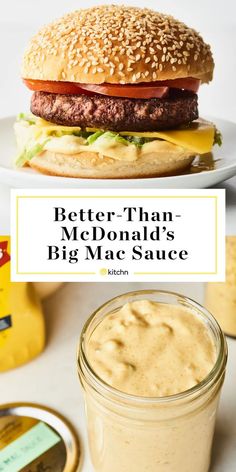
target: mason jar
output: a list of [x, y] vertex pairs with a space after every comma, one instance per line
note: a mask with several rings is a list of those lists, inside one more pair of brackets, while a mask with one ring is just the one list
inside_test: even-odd
[[[168, 292], [148, 290], [129, 293], [117, 297], [109, 301], [95, 311], [88, 320], [83, 328], [80, 340], [78, 355], [78, 368], [80, 380], [83, 388], [85, 400], [90, 451], [94, 472], [205, 472], [209, 470], [211, 451], [217, 409], [221, 389], [224, 379], [227, 356], [227, 347], [225, 338], [216, 320], [207, 310], [195, 302], [184, 296]], [[91, 335], [103, 318], [122, 307], [126, 303], [145, 299], [156, 302], [178, 305], [189, 310], [204, 323], [215, 345], [216, 351], [216, 362], [210, 373], [203, 381], [187, 391], [167, 397], [145, 397], [130, 395], [117, 390], [104, 382], [92, 369], [87, 359], [87, 346]]]

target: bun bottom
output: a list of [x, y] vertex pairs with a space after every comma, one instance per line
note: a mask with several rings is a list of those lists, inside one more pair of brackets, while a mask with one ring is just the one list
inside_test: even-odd
[[55, 176], [92, 179], [121, 179], [155, 177], [179, 173], [187, 168], [192, 162], [195, 156], [189, 151], [187, 151], [180, 147], [166, 142], [161, 142], [166, 144], [163, 148], [154, 152], [143, 155], [135, 161], [120, 160], [111, 158], [94, 152], [86, 152], [70, 155], [45, 151], [32, 159], [29, 163], [32, 168], [44, 174]]

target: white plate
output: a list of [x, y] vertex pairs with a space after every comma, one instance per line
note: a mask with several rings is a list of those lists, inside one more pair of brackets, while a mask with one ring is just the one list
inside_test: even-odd
[[223, 144], [221, 147], [215, 146], [214, 151], [215, 169], [196, 173], [166, 177], [139, 179], [120, 179], [116, 180], [110, 179], [106, 180], [96, 179], [84, 179], [46, 176], [36, 172], [30, 168], [14, 169], [13, 161], [16, 153], [16, 149], [13, 129], [14, 117], [0, 119], [0, 183], [14, 187], [22, 187], [29, 188], [33, 187], [62, 188], [159, 188], [206, 188], [214, 185], [236, 175], [236, 124], [228, 121], [211, 118], [207, 118], [214, 122], [223, 135]]

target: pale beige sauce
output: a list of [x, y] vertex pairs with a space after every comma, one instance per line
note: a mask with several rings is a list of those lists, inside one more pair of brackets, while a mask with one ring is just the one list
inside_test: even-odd
[[87, 355], [89, 362], [96, 374], [108, 384], [120, 391], [139, 396], [167, 396], [179, 393], [187, 390], [199, 383], [209, 374], [216, 361], [216, 350], [212, 339], [207, 329], [201, 320], [187, 308], [143, 300], [126, 304], [120, 309], [104, 318], [95, 329], [90, 338], [87, 348]]

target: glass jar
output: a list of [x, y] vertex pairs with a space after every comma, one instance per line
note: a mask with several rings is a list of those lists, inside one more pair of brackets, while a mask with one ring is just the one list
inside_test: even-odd
[[225, 282], [216, 282], [208, 283], [206, 287], [205, 300], [205, 305], [213, 314], [216, 318], [225, 334], [236, 337], [236, 236], [226, 236], [226, 278]]
[[[191, 472], [205, 472], [209, 471], [210, 456], [218, 402], [221, 388], [224, 378], [227, 355], [227, 345], [223, 334], [218, 324], [211, 314], [195, 302], [183, 296], [173, 293], [152, 290], [134, 292], [119, 296], [109, 301], [98, 309], [89, 319], [83, 329], [81, 336], [78, 355], [78, 364], [79, 374], [85, 397], [88, 430], [90, 449], [93, 466], [96, 472]], [[155, 398], [139, 397], [123, 393], [111, 387], [98, 377], [89, 364], [86, 353], [87, 343], [92, 333], [101, 320], [107, 315], [120, 308], [126, 303], [144, 299], [164, 303], [180, 305], [189, 309], [205, 323], [216, 346], [217, 359], [213, 369], [203, 381], [191, 389], [179, 394], [166, 397]]]

